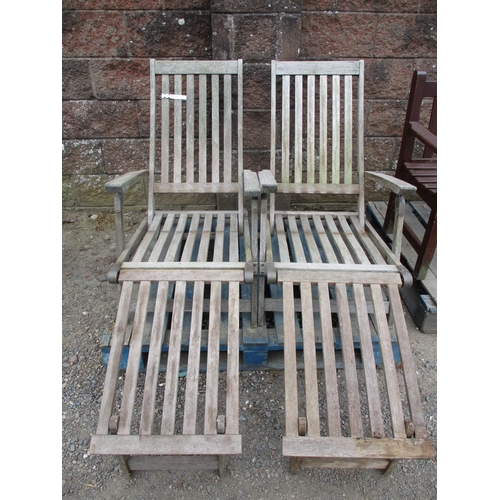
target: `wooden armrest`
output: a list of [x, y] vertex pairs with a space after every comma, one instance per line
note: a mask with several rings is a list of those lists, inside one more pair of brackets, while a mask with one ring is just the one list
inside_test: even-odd
[[248, 198], [254, 198], [260, 196], [260, 187], [258, 178], [257, 173], [249, 170], [243, 170], [243, 188], [244, 196]]
[[437, 136], [431, 132], [419, 123], [417, 122], [409, 122], [410, 128], [414, 134], [420, 141], [433, 150], [437, 153]]
[[277, 183], [274, 176], [270, 170], [263, 170], [258, 172], [258, 176], [262, 192], [267, 193], [277, 193]]
[[396, 194], [405, 196], [416, 192], [417, 188], [407, 182], [389, 175], [384, 174], [379, 172], [365, 172], [365, 175], [369, 178], [371, 178], [385, 187], [389, 189]]
[[105, 183], [105, 188], [107, 192], [114, 193], [125, 193], [128, 189], [134, 185], [146, 176], [149, 170], [140, 170], [126, 173], [112, 180]]

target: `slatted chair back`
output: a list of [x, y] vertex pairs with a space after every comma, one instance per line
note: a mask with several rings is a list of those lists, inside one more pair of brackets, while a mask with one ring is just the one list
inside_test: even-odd
[[[402, 138], [402, 143], [398, 165], [402, 164], [418, 157], [422, 159], [435, 159], [437, 151], [428, 142], [433, 142], [433, 138], [426, 131], [432, 135], [437, 137], [437, 81], [430, 79], [425, 71], [416, 70], [413, 75]], [[415, 149], [417, 140], [423, 144], [423, 150], [420, 154]]]
[[[154, 202], [156, 193], [181, 194], [219, 194], [242, 193], [242, 168], [243, 132], [242, 111], [243, 103], [242, 60], [224, 61], [182, 61], [150, 60], [150, 152], [149, 175], [150, 181], [148, 207], [149, 222], [152, 218], [155, 206]], [[238, 196], [240, 219], [243, 211], [242, 196]]]
[[[364, 224], [364, 149], [363, 141], [364, 119], [364, 61], [279, 62], [272, 61], [271, 140], [271, 169], [278, 184], [278, 193], [291, 194], [336, 194], [357, 196], [360, 221]], [[271, 221], [274, 221], [274, 195], [271, 199]]]

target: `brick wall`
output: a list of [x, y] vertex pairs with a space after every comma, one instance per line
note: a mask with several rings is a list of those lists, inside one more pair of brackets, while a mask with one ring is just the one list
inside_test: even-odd
[[[269, 164], [270, 96], [270, 63], [272, 59], [289, 60], [364, 59], [366, 66], [365, 84], [366, 120], [365, 164], [367, 170], [389, 171], [395, 168], [410, 81], [414, 68], [425, 70], [433, 77], [437, 77], [437, 0], [63, 0], [62, 25], [62, 55], [63, 205], [67, 207], [103, 207], [112, 205], [112, 196], [104, 192], [103, 183], [120, 173], [148, 167], [149, 102], [149, 58], [229, 59], [242, 58], [244, 62], [244, 167], [254, 169], [267, 168]], [[129, 204], [145, 204], [145, 198], [138, 191], [126, 199]], [[376, 199], [382, 194], [371, 188], [367, 198]]]

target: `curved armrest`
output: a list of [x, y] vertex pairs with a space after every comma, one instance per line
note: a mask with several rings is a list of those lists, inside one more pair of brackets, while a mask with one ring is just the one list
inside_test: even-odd
[[365, 176], [379, 183], [384, 187], [388, 188], [397, 195], [401, 195], [404, 196], [415, 193], [417, 189], [416, 187], [407, 182], [389, 175], [378, 172], [365, 172]]
[[112, 180], [105, 183], [105, 188], [107, 192], [118, 193], [124, 193], [131, 187], [137, 183], [142, 179], [148, 174], [148, 170], [140, 170], [126, 173]]

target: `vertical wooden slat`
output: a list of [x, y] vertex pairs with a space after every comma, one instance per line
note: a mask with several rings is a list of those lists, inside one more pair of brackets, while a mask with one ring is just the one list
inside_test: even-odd
[[[337, 381], [336, 359], [334, 345], [335, 338], [332, 324], [329, 287], [327, 283], [318, 283], [318, 291], [322, 337], [322, 347], [324, 366], [327, 406], [327, 413], [328, 431], [330, 436], [341, 436], [340, 408]], [[329, 263], [337, 263], [338, 261], [327, 235], [320, 216], [316, 214], [313, 218], [315, 228], [317, 233], [324, 253]], [[321, 263], [321, 257], [313, 253], [313, 262]]]
[[286, 429], [286, 437], [298, 436], [298, 404], [296, 356], [295, 325], [294, 320], [295, 317], [294, 308], [293, 283], [285, 282], [283, 285], [283, 307], [284, 329], [284, 351], [285, 381]]
[[223, 170], [224, 173], [223, 182], [227, 183], [231, 183], [231, 167], [232, 137], [232, 107], [231, 84], [231, 75], [224, 75], [224, 152], [223, 161], [224, 165]]
[[108, 434], [109, 420], [112, 414], [114, 404], [120, 364], [122, 355], [122, 351], [128, 320], [128, 315], [133, 287], [133, 282], [128, 281], [123, 283], [118, 306], [118, 312], [111, 340], [111, 349], [104, 383], [103, 394], [99, 416], [96, 432], [99, 434]]
[[376, 438], [380, 438], [384, 437], [384, 429], [379, 388], [378, 383], [369, 320], [365, 295], [363, 285], [354, 283], [353, 288], [360, 339], [366, 386], [371, 432], [372, 437]]
[[152, 58], [150, 61], [150, 133], [149, 156], [149, 176], [148, 199], [148, 225], [152, 222], [154, 214], [154, 189], [155, 176], [154, 178], [156, 159], [156, 85], [155, 62]]
[[133, 415], [134, 406], [140, 363], [147, 309], [147, 304], [149, 297], [151, 283], [148, 281], [140, 281], [137, 303], [130, 344], [123, 391], [123, 398], [121, 407], [118, 434], [129, 434]]
[[238, 131], [238, 177], [239, 187], [238, 206], [239, 228], [239, 233], [243, 234], [244, 217], [243, 176], [243, 63], [242, 59], [238, 59], [238, 66], [238, 111], [237, 123]]
[[[276, 103], [276, 61], [272, 59], [271, 64], [271, 129], [270, 134], [271, 138], [270, 151], [270, 171], [276, 176]], [[275, 217], [275, 195], [273, 192], [270, 196], [269, 212], [270, 222], [270, 231], [274, 233]], [[281, 182], [281, 180], [276, 177], [277, 182]]]
[[297, 184], [302, 184], [302, 154], [303, 114], [303, 75], [296, 75], [295, 78], [295, 139], [294, 143], [295, 165], [295, 169], [294, 182]]
[[352, 264], [354, 263], [354, 260], [350, 254], [349, 250], [344, 242], [336, 225], [335, 221], [331, 215], [325, 215], [325, 221], [336, 246], [340, 253], [343, 260], [343, 263]]
[[[171, 213], [167, 215], [167, 216], [159, 235], [153, 248], [149, 259], [152, 263], [158, 261], [166, 243], [169, 240], [175, 219], [175, 214]], [[161, 216], [158, 217], [161, 219]]]
[[187, 75], [186, 80], [186, 93], [187, 97], [186, 104], [186, 182], [194, 182], [194, 123], [195, 119], [194, 114], [194, 75]]
[[321, 74], [320, 79], [320, 134], [319, 157], [319, 182], [325, 184], [327, 181], [327, 112], [327, 76]]
[[[198, 281], [194, 283], [192, 315], [188, 359], [188, 364], [186, 380], [185, 405], [184, 411], [183, 434], [190, 435], [195, 434], [198, 397], [198, 387], [200, 362], [201, 334], [203, 314], [203, 299], [205, 282]], [[210, 215], [205, 218], [198, 253], [197, 262], [206, 262], [210, 240], [212, 219]]]
[[344, 79], [344, 134], [344, 184], [352, 184], [352, 128], [353, 124], [352, 117], [352, 75], [346, 75]]
[[285, 74], [282, 78], [282, 183], [290, 183], [290, 163], [289, 159], [290, 151], [290, 76]]
[[[270, 165], [270, 169], [273, 174], [277, 173], [275, 169], [276, 161], [276, 62], [274, 59], [271, 63], [271, 127], [270, 136], [271, 140], [270, 149], [270, 158], [271, 156]], [[278, 183], [282, 180], [277, 179]]]
[[411, 418], [415, 427], [415, 438], [420, 439], [428, 437], [421, 401], [416, 373], [416, 369], [412, 352], [406, 324], [404, 318], [404, 314], [401, 302], [401, 299], [397, 285], [389, 285], [388, 288], [390, 304], [393, 312], [394, 323], [399, 346], [405, 381], [407, 395], [411, 414]]
[[[207, 356], [206, 391], [204, 429], [204, 434], [216, 434], [217, 430], [216, 426], [218, 402], [219, 351], [220, 349], [220, 330], [221, 300], [222, 284], [219, 280], [211, 283], [210, 292], [209, 335], [208, 341]], [[224, 233], [225, 216], [221, 213], [217, 219], [215, 235], [213, 262], [222, 262], [223, 251]]]
[[[227, 359], [227, 371], [226, 434], [238, 434], [239, 424], [239, 386], [238, 382], [239, 374], [239, 296], [240, 284], [232, 281], [229, 285], [228, 318], [228, 336]], [[239, 262], [238, 229], [237, 220], [233, 213], [230, 222], [230, 239], [229, 258], [230, 262]]]
[[360, 404], [360, 400], [354, 348], [351, 322], [346, 285], [342, 283], [337, 283], [335, 287], [338, 310], [338, 315], [340, 331], [342, 343], [342, 355], [344, 364], [345, 378], [347, 394], [348, 408], [351, 437], [358, 438], [363, 437], [363, 429]]
[[[161, 99], [161, 183], [169, 183], [169, 169], [170, 137], [170, 99]], [[169, 83], [170, 79], [169, 75], [162, 75], [162, 94], [170, 94], [170, 85]]]
[[175, 423], [176, 403], [178, 383], [182, 329], [184, 317], [184, 310], [186, 290], [186, 282], [177, 282], [175, 289], [169, 344], [167, 367], [166, 371], [164, 400], [162, 416], [161, 431], [161, 435], [173, 435]]
[[392, 423], [393, 432], [394, 438], [405, 438], [406, 434], [399, 389], [398, 379], [395, 365], [393, 349], [383, 301], [382, 290], [380, 285], [370, 285], [372, 296], [376, 322], [384, 371]]
[[206, 75], [200, 75], [199, 78], [199, 149], [199, 182], [203, 183], [207, 182], [207, 82]]
[[155, 404], [156, 400], [156, 391], [159, 371], [161, 352], [161, 347], [163, 343], [165, 326], [165, 314], [167, 303], [169, 282], [165, 281], [160, 281], [158, 286], [153, 319], [150, 345], [144, 385], [144, 391], [139, 432], [140, 435], [150, 435], [152, 431]]
[[332, 78], [332, 184], [340, 184], [340, 77], [337, 75], [333, 75]]
[[[174, 103], [174, 167], [173, 182], [181, 182], [182, 178], [182, 104], [183, 100], [175, 100]], [[182, 94], [182, 75], [174, 75], [174, 92], [177, 94]]]
[[319, 408], [316, 357], [314, 324], [311, 283], [301, 283], [300, 287], [301, 293], [302, 315], [303, 343], [304, 364], [307, 419], [307, 436], [320, 436]]
[[308, 75], [307, 80], [308, 87], [307, 90], [307, 183], [314, 184], [315, 180], [314, 175], [315, 139], [315, 75]]
[[219, 175], [220, 154], [219, 113], [219, 75], [212, 75], [212, 151], [212, 177], [211, 182], [216, 183], [220, 182]]
[[[357, 97], [358, 111], [357, 140], [357, 162], [358, 184], [363, 187], [364, 185], [364, 61], [361, 59], [358, 81], [358, 93]], [[362, 187], [358, 199], [358, 212], [361, 225], [364, 229], [365, 223], [365, 199], [364, 190]]]
[[324, 364], [325, 384], [326, 388], [328, 432], [330, 436], [340, 437], [341, 433], [340, 408], [338, 393], [336, 362], [334, 344], [334, 335], [331, 316], [331, 310], [329, 296], [329, 289], [327, 283], [319, 283], [318, 287], [322, 336], [322, 348]]

